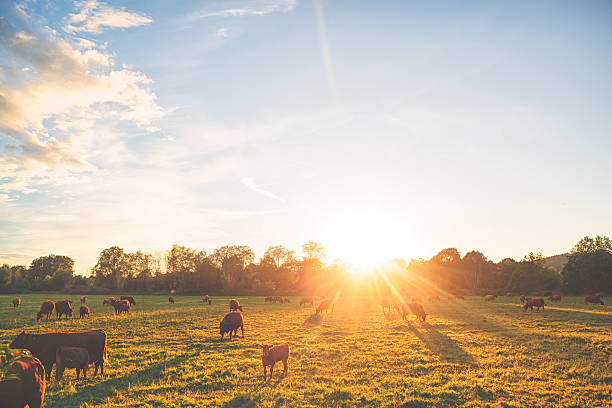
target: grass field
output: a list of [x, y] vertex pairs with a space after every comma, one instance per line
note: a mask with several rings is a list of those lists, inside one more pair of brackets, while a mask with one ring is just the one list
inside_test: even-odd
[[[108, 334], [108, 353], [110, 364], [105, 375], [76, 382], [74, 370], [70, 370], [59, 385], [53, 379], [47, 388], [46, 406], [50, 408], [83, 407], [271, 407], [294, 406], [319, 407], [607, 407], [612, 406], [612, 306], [584, 305], [579, 298], [566, 298], [540, 312], [523, 312], [517, 297], [497, 299], [491, 303], [475, 297], [460, 301], [422, 302], [429, 315], [426, 324], [418, 324], [411, 315], [407, 323], [393, 313], [384, 314], [374, 301], [339, 302], [333, 313], [322, 319], [314, 315], [313, 307], [299, 306], [299, 298], [291, 298], [292, 304], [268, 304], [260, 297], [237, 297], [245, 308], [245, 339], [219, 342], [218, 324], [228, 309], [228, 298], [214, 297], [212, 306], [204, 306], [200, 297], [175, 296], [176, 304], [169, 305], [165, 296], [135, 296], [137, 304], [129, 316], [116, 317], [110, 307], [102, 305], [103, 296], [87, 296], [93, 318], [78, 320], [79, 295], [69, 295], [76, 307], [76, 318], [65, 321], [36, 321], [35, 316], [42, 301], [47, 299], [58, 300], [65, 296], [54, 295], [22, 295], [22, 307], [13, 310], [11, 303], [12, 295], [0, 295], [0, 346], [6, 345], [24, 329], [36, 333], [104, 328]], [[276, 366], [274, 379], [264, 384], [259, 343], [291, 344], [289, 376], [281, 380], [282, 364]]]

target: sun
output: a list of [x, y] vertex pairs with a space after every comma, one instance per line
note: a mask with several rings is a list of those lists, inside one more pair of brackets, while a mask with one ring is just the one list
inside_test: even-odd
[[373, 272], [377, 265], [390, 259], [401, 257], [408, 253], [410, 246], [409, 232], [388, 213], [381, 211], [352, 210], [343, 212], [328, 220], [324, 228], [325, 232], [322, 241], [327, 248], [330, 259], [341, 259], [349, 264], [349, 270], [352, 274], [361, 275]]

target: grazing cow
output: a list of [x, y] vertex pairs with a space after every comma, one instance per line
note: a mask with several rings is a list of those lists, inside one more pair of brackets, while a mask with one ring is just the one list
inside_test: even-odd
[[120, 300], [127, 300], [132, 305], [136, 305], [136, 303], [133, 297], [131, 296], [122, 296], [121, 295]]
[[593, 295], [600, 297], [601, 298], [605, 297], [604, 296], [604, 293], [602, 292], [598, 292]]
[[275, 298], [274, 296], [274, 301], [279, 303], [283, 303], [283, 298], [278, 296], [277, 296]]
[[203, 302], [208, 302], [209, 299], [209, 295], [205, 295], [203, 300], [205, 301]]
[[318, 314], [323, 312], [324, 311], [328, 311], [331, 309], [332, 313], [333, 311], [334, 305], [333, 300], [329, 299], [321, 302], [317, 308], [316, 313]]
[[523, 307], [525, 312], [529, 307], [533, 312], [533, 308], [536, 307], [539, 312], [540, 308], [544, 309], [545, 304], [543, 299], [539, 298], [530, 298], [528, 299], [527, 299], [525, 304]]
[[80, 307], [80, 318], [82, 318], [86, 316], [89, 317], [90, 315], [90, 309], [89, 307], [84, 305]]
[[227, 313], [220, 324], [220, 330], [221, 340], [223, 340], [225, 332], [229, 334], [229, 339], [232, 340], [232, 332], [234, 337], [236, 337], [238, 328], [240, 328], [242, 332], [242, 338], [244, 338], [244, 327], [243, 314], [237, 311]]
[[310, 305], [314, 306], [314, 297], [303, 297], [300, 302], [300, 306], [306, 304], [312, 304]]
[[506, 292], [506, 297], [512, 297], [513, 295], [513, 293], [511, 292]]
[[271, 297], [273, 296], [267, 296], [265, 299], [266, 302], [271, 302], [273, 298]]
[[562, 296], [558, 294], [547, 297], [549, 298], [547, 299], [552, 302], [556, 302], [554, 301], [560, 302], [562, 298]]
[[48, 300], [44, 302], [43, 302], [38, 313], [37, 314], [37, 320], [39, 320], [44, 316], [46, 316], [49, 320], [55, 308], [55, 305], [53, 301]]
[[14, 308], [17, 307], [19, 307], [21, 303], [21, 300], [18, 296], [16, 299], [15, 297], [12, 301]]
[[428, 298], [429, 301], [440, 301], [440, 299], [438, 295], [429, 295]]
[[97, 375], [99, 367], [101, 375], [104, 375], [104, 364], [106, 361], [106, 333], [102, 330], [98, 329], [84, 332], [54, 333], [40, 334], [31, 334], [24, 331], [8, 346], [13, 349], [26, 349], [30, 351], [34, 357], [38, 358], [44, 367], [48, 382], [51, 377], [51, 372], [56, 360], [56, 352], [58, 348], [63, 346], [82, 347], [87, 349], [90, 356], [91, 362], [95, 363], [95, 368], [94, 375]]
[[290, 303], [291, 302], [290, 299], [286, 298], [282, 301], [285, 303]]
[[0, 382], [0, 405], [4, 408], [23, 408], [27, 406], [31, 408], [44, 408], [44, 397], [46, 385], [45, 378], [45, 369], [39, 360], [34, 357], [27, 357], [16, 360], [6, 374], [18, 376], [18, 379], [11, 379]]
[[85, 304], [87, 300], [87, 296], [81, 296], [80, 299], [81, 304]]
[[230, 312], [239, 310], [242, 312], [243, 312], [243, 308], [236, 299], [231, 299], [229, 302], [229, 310]]
[[385, 309], [388, 309], [390, 312], [393, 306], [392, 303], [389, 299], [390, 298], [383, 298], [382, 300], [381, 298], [380, 304], [382, 308], [383, 313], [385, 313]]
[[103, 300], [103, 304], [106, 305], [111, 305], [111, 306], [114, 304], [112, 303], [116, 301], [116, 298], [112, 297], [108, 298], [110, 299]]
[[116, 315], [117, 314], [126, 314], [130, 313], [130, 302], [127, 300], [117, 300], [112, 303], [113, 308], [114, 307]]
[[86, 348], [78, 347], [71, 347], [63, 346], [56, 349], [56, 381], [60, 381], [66, 368], [76, 368], [76, 379], [79, 380], [80, 372], [84, 373], [82, 378], [87, 379], [86, 374], [87, 368], [90, 362], [90, 358], [88, 350]]
[[521, 303], [524, 303], [526, 301], [526, 297], [524, 295], [520, 295], [520, 299]]
[[487, 295], [484, 300], [486, 301], [490, 301], [494, 300], [497, 296], [492, 294], [488, 295]]
[[417, 320], [422, 320], [422, 322], [425, 322], [427, 314], [425, 312], [423, 306], [419, 303], [410, 303], [406, 305], [404, 304], [403, 303], [401, 310], [402, 308], [402, 316], [403, 320], [407, 320], [406, 317], [408, 314], [408, 309], [416, 316]]
[[171, 296], [168, 298], [169, 303], [174, 304], [175, 302], [174, 298]]
[[70, 300], [62, 300], [55, 303], [55, 307], [56, 313], [58, 320], [61, 319], [62, 315], [65, 315], [66, 319], [67, 319], [72, 316], [73, 312], [73, 308]]
[[284, 366], [283, 377], [287, 376], [288, 370], [288, 360], [290, 352], [290, 348], [288, 344], [283, 344], [274, 346], [272, 345], [261, 345], [262, 349], [262, 361], [264, 372], [264, 381], [266, 381], [267, 377], [266, 369], [269, 365], [270, 369], [270, 375], [269, 380], [271, 380], [273, 375], [274, 366], [276, 362], [282, 361]]
[[595, 295], [586, 295], [588, 296], [584, 296], [584, 303], [585, 305], [589, 303], [598, 304], [604, 305], [604, 304], [600, 297]]

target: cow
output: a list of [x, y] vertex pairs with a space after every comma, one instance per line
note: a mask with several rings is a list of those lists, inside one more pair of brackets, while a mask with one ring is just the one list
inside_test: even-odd
[[402, 319], [407, 321], [406, 317], [408, 314], [408, 309], [416, 316], [417, 320], [422, 320], [422, 322], [425, 322], [427, 314], [425, 312], [423, 306], [419, 303], [408, 303], [407, 305], [405, 304], [402, 305]]
[[230, 312], [239, 310], [242, 312], [243, 312], [243, 308], [236, 299], [231, 299], [229, 302], [229, 310]]
[[114, 307], [116, 315], [117, 314], [126, 314], [130, 313], [130, 302], [127, 300], [114, 300], [116, 301], [112, 302], [112, 306]]
[[242, 312], [234, 311], [225, 315], [220, 324], [219, 328], [222, 342], [225, 333], [228, 333], [230, 341], [232, 338], [232, 332], [234, 337], [236, 337], [238, 328], [240, 328], [242, 332], [242, 337], [244, 340], [244, 324]]
[[80, 299], [81, 304], [85, 304], [87, 300], [87, 296], [81, 296]]
[[68, 347], [65, 346], [57, 348], [56, 352], [56, 381], [60, 381], [66, 368], [76, 368], [76, 379], [79, 380], [80, 372], [84, 373], [82, 378], [87, 379], [86, 374], [87, 368], [90, 362], [90, 358], [88, 350], [86, 348], [78, 347]]
[[486, 301], [490, 301], [494, 300], [497, 296], [492, 294], [485, 296], [484, 300]]
[[174, 298], [171, 296], [168, 298], [169, 303], [174, 304], [175, 302]]
[[97, 329], [88, 331], [80, 332], [49, 333], [43, 334], [31, 334], [24, 331], [15, 338], [8, 347], [15, 349], [26, 349], [30, 351], [32, 355], [40, 360], [46, 373], [47, 381], [50, 381], [51, 372], [56, 360], [56, 352], [58, 348], [63, 346], [80, 347], [87, 348], [91, 360], [95, 365], [94, 377], [97, 373], [99, 367], [101, 375], [104, 375], [104, 363], [107, 361], [106, 356], [106, 334], [104, 330]]
[[61, 319], [62, 315], [65, 315], [66, 319], [67, 319], [72, 316], [73, 312], [73, 308], [70, 300], [62, 300], [55, 303], [55, 307], [56, 313], [58, 320]]
[[512, 297], [513, 295], [513, 293], [511, 292], [506, 292], [505, 296], [508, 297]]
[[527, 299], [525, 304], [523, 307], [525, 312], [529, 307], [533, 312], [533, 308], [536, 307], [539, 312], [540, 308], [544, 309], [545, 304], [543, 299], [539, 298], [530, 298], [528, 299]]
[[321, 302], [317, 308], [316, 313], [318, 314], [323, 312], [324, 311], [329, 311], [330, 308], [333, 313], [333, 311], [334, 305], [333, 300], [329, 299]]
[[314, 298], [312, 297], [303, 297], [300, 302], [300, 306], [305, 304], [309, 304], [313, 306], [314, 306]]
[[286, 298], [284, 298], [283, 302], [286, 303], [291, 303], [290, 299]]
[[584, 303], [585, 305], [589, 303], [598, 304], [604, 305], [604, 304], [600, 297], [595, 295], [586, 295], [588, 296], [584, 296]]
[[18, 297], [12, 300], [13, 305], [14, 309], [15, 307], [19, 307], [21, 303], [21, 299]]
[[525, 303], [526, 299], [527, 298], [523, 295], [520, 295], [520, 299], [521, 303]]
[[6, 374], [13, 375], [18, 378], [0, 381], [0, 405], [4, 408], [22, 408], [26, 406], [33, 408], [44, 408], [44, 396], [46, 387], [45, 376], [45, 369], [39, 360], [34, 357], [24, 357], [14, 362]]
[[55, 305], [53, 301], [48, 300], [44, 302], [43, 302], [38, 313], [37, 314], [37, 320], [39, 320], [44, 316], [46, 316], [49, 320], [55, 308]]
[[81, 319], [86, 316], [89, 317], [90, 315], [90, 309], [89, 307], [84, 305], [85, 306], [81, 306], [80, 309], [79, 314]]
[[269, 345], [260, 345], [262, 349], [262, 363], [264, 371], [264, 381], [266, 381], [267, 377], [266, 369], [269, 365], [270, 369], [270, 375], [269, 380], [271, 380], [273, 375], [274, 366], [276, 362], [282, 361], [284, 366], [283, 377], [286, 377], [288, 370], [288, 360], [290, 352], [290, 348], [288, 344], [275, 345], [277, 346]]
[[266, 302], [271, 302], [273, 298], [272, 296], [267, 296], [265, 299]]
[[383, 313], [385, 313], [385, 309], [391, 310], [393, 306], [391, 301], [387, 298], [383, 298], [382, 300], [381, 298], [380, 304], [382, 308]]
[[558, 294], [547, 297], [549, 298], [547, 299], [552, 302], [556, 302], [554, 301], [560, 302], [562, 298], [562, 296]]
[[137, 304], [132, 296], [122, 296], [121, 295], [120, 300], [125, 300], [129, 301], [130, 304], [135, 306]]
[[604, 293], [602, 292], [598, 292], [593, 295], [600, 297], [601, 298], [605, 297], [604, 296]]
[[111, 305], [111, 307], [116, 300], [116, 298], [112, 297], [110, 297], [110, 298], [103, 300], [103, 305]]

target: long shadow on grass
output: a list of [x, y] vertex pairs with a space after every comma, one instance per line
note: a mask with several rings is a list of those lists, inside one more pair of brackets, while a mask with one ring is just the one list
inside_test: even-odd
[[418, 328], [411, 322], [407, 322], [407, 326], [410, 331], [423, 342], [423, 343], [430, 351], [439, 356], [441, 360], [454, 363], [472, 364], [476, 362], [473, 357], [459, 346], [457, 342], [446, 335], [438, 331], [435, 327], [428, 324]]

